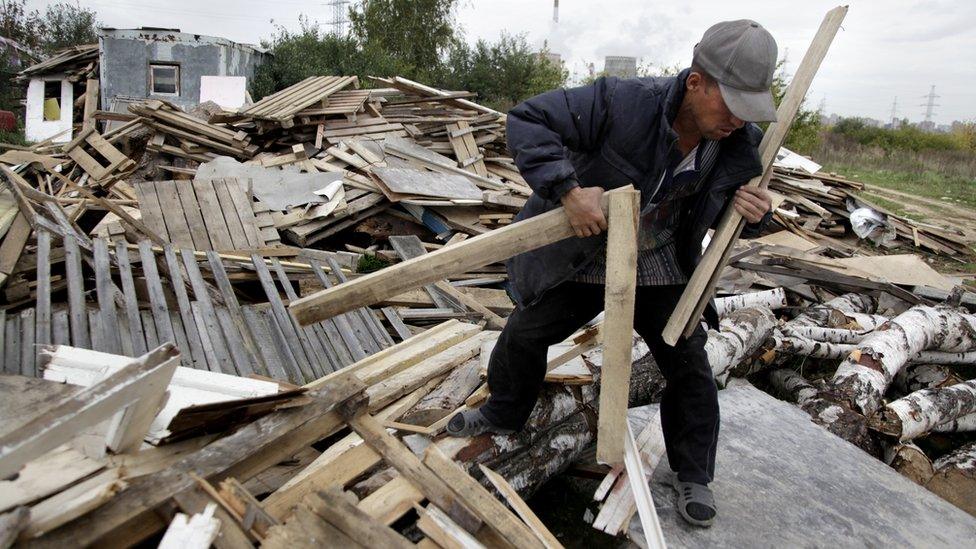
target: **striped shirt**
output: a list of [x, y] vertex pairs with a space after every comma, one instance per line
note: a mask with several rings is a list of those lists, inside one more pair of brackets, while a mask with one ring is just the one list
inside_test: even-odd
[[[637, 284], [643, 286], [672, 285], [687, 283], [687, 278], [681, 269], [678, 259], [676, 237], [680, 222], [680, 207], [682, 199], [698, 191], [710, 172], [719, 151], [719, 142], [707, 139], [689, 152], [682, 161], [662, 174], [650, 201], [641, 212], [638, 240], [637, 275]], [[579, 271], [572, 279], [578, 282], [605, 284], [606, 253], [598, 253], [592, 262]]]

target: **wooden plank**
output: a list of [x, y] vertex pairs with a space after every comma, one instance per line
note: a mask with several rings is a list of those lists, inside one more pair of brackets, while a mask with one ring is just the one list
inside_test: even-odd
[[[51, 335], [51, 276], [50, 261], [51, 233], [45, 229], [41, 228], [37, 230], [37, 248], [36, 271], [37, 282], [36, 295], [36, 321], [35, 344], [40, 345], [52, 344]], [[0, 334], [2, 334], [2, 323], [0, 323]]]
[[231, 214], [236, 211], [250, 246], [254, 248], [263, 247], [265, 243], [261, 236], [253, 210], [252, 201], [244, 189], [243, 182], [234, 178], [225, 180], [234, 209], [229, 211], [225, 210], [225, 215]]
[[170, 242], [178, 247], [194, 248], [194, 244], [190, 229], [174, 181], [158, 181], [153, 183], [158, 197], [163, 219], [166, 226]]
[[253, 359], [254, 371], [260, 375], [267, 376], [271, 375], [263, 355], [260, 350], [255, 331], [249, 322], [245, 319], [235, 293], [219, 255], [214, 251], [207, 251], [207, 258], [215, 281], [221, 293], [223, 300], [247, 350]]
[[[392, 344], [392, 340], [386, 331], [368, 307], [362, 307], [354, 314], [358, 314], [362, 320], [362, 327], [368, 332], [370, 337], [361, 337], [367, 346], [368, 350], [376, 349], [377, 350], [384, 348], [384, 342], [387, 346]], [[332, 273], [335, 274], [340, 283], [346, 283], [348, 279], [333, 256], [326, 259], [330, 267]]]
[[450, 513], [454, 520], [470, 531], [476, 531], [480, 523], [474, 514], [476, 510], [466, 508], [449, 485], [418, 459], [416, 455], [400, 441], [387, 432], [386, 428], [372, 416], [367, 413], [346, 416], [347, 423], [373, 450], [383, 457], [388, 464], [392, 466], [427, 496], [431, 502]]
[[252, 254], [252, 262], [270, 304], [274, 319], [277, 326], [295, 357], [295, 362], [287, 365], [295, 367], [289, 369], [289, 380], [298, 383], [304, 383], [314, 378], [309, 360], [314, 360], [314, 355], [309, 356], [309, 352], [301, 340], [301, 334], [282, 303], [277, 290], [263, 259], [256, 254]]
[[85, 348], [90, 346], [90, 342], [85, 301], [80, 251], [77, 241], [73, 238], [69, 237], [64, 239], [66, 276], [68, 285], [68, 298], [70, 317], [70, 326], [73, 346]]
[[101, 507], [50, 533], [36, 543], [40, 547], [88, 546], [119, 528], [149, 509], [154, 509], [174, 496], [197, 486], [194, 475], [213, 481], [228, 477], [247, 479], [255, 471], [274, 464], [339, 428], [341, 420], [337, 413], [330, 413], [337, 405], [362, 391], [362, 385], [349, 376], [340, 379], [326, 391], [311, 394], [311, 403], [304, 406], [274, 412], [209, 445], [204, 451], [196, 452], [160, 472], [133, 480], [128, 488]]
[[[705, 253], [688, 282], [663, 332], [664, 341], [671, 345], [675, 345], [680, 337], [689, 335], [699, 321], [701, 314], [711, 299], [718, 272], [722, 271], [733, 244], [740, 234], [745, 222], [742, 217], [734, 208], [728, 207], [709, 243]], [[749, 186], [764, 188], [769, 180], [775, 155], [784, 141], [794, 118], [827, 51], [847, 12], [847, 6], [840, 6], [828, 12], [789, 85], [777, 112], [777, 122], [772, 122], [765, 132], [759, 147], [764, 173], [748, 182]]]
[[26, 243], [32, 231], [32, 227], [26, 215], [21, 210], [16, 216], [7, 231], [0, 246], [0, 281], [0, 287], [5, 281], [7, 277], [2, 275], [10, 275], [23, 252]]
[[246, 354], [242, 344], [236, 334], [236, 328], [225, 333], [216, 313], [196, 258], [191, 250], [184, 249], [180, 250], [184, 267], [194, 292], [194, 296], [203, 316], [208, 336], [220, 367], [219, 371], [236, 375], [242, 375], [237, 367], [237, 363], [249, 364], [250, 359]]
[[[349, 314], [342, 314], [334, 317], [325, 322], [332, 322], [336, 327], [344, 344], [354, 361], [359, 361], [366, 357], [368, 353], [363, 350], [371, 347], [361, 342], [354, 329], [351, 320], [354, 321]], [[317, 259], [311, 258], [308, 261], [314, 273], [324, 288], [328, 288], [333, 285], [323, 270], [321, 265]]]
[[273, 319], [266, 318], [271, 314], [268, 309], [247, 305], [243, 305], [242, 313], [255, 338], [259, 350], [268, 369], [269, 377], [285, 381], [289, 376], [284, 365], [286, 360], [294, 363], [294, 358], [283, 337], [275, 328]]
[[193, 180], [192, 187], [195, 192], [198, 203], [214, 250], [234, 250], [235, 246], [231, 236], [212, 181], [208, 180]]
[[49, 410], [18, 428], [0, 437], [0, 477], [5, 478], [16, 472], [26, 463], [68, 441], [84, 428], [97, 424], [114, 415], [121, 409], [137, 401], [153, 388], [157, 381], [149, 381], [165, 378], [161, 385], [164, 389], [173, 370], [166, 376], [168, 366], [176, 366], [169, 360], [179, 355], [173, 346], [164, 346], [133, 360], [130, 364], [102, 381], [63, 400]]
[[119, 270], [125, 304], [125, 313], [131, 345], [131, 352], [135, 355], [144, 354], [147, 350], [138, 304], [130, 262], [128, 249], [124, 241], [118, 241], [116, 245], [116, 258]]
[[646, 543], [649, 549], [663, 549], [667, 547], [650, 490], [648, 478], [645, 474], [643, 462], [637, 448], [632, 431], [625, 417], [625, 453], [624, 458], [627, 474], [634, 497], [639, 516], [643, 529]]
[[174, 180], [173, 183], [180, 201], [185, 218], [187, 221], [193, 244], [194, 249], [205, 251], [213, 249], [211, 243], [209, 232], [201, 212], [201, 208], [197, 200], [192, 181], [186, 180]]
[[631, 364], [631, 351], [633, 344], [633, 321], [636, 285], [637, 243], [637, 219], [641, 195], [637, 190], [611, 195], [607, 248], [604, 326], [602, 330], [604, 347], [598, 422], [597, 460], [605, 464], [618, 465], [623, 463], [624, 442]]
[[472, 535], [459, 526], [437, 507], [430, 504], [425, 508], [415, 503], [414, 508], [418, 516], [416, 527], [428, 537], [421, 541], [430, 542], [429, 548], [459, 549], [485, 549], [485, 545]]
[[515, 490], [502, 476], [479, 463], [480, 470], [496, 489], [506, 500], [512, 508], [533, 532], [541, 543], [548, 549], [555, 549], [563, 547], [561, 544]]
[[52, 323], [51, 327], [52, 335], [52, 343], [59, 345], [70, 345], [70, 336], [68, 310], [65, 308], [57, 308], [52, 313]]
[[332, 524], [348, 536], [366, 547], [376, 547], [405, 549], [413, 548], [413, 544], [390, 527], [380, 523], [358, 508], [348, 499], [341, 489], [333, 486], [314, 494], [310, 494], [304, 498], [303, 502], [318, 515]]
[[104, 349], [108, 352], [114, 354], [120, 354], [122, 349], [118, 319], [115, 304], [115, 295], [118, 290], [114, 285], [111, 276], [109, 251], [108, 244], [104, 239], [98, 238], [93, 241], [93, 251], [96, 280], [96, 289], [100, 314], [100, 327]]
[[[340, 336], [334, 326], [323, 322], [301, 327], [314, 350], [320, 357], [325, 359], [325, 363], [312, 364], [316, 377], [320, 377], [351, 363], [351, 358], [347, 355], [345, 361], [341, 360], [330, 342], [330, 338], [341, 343]], [[298, 297], [279, 259], [271, 258], [272, 266], [290, 302], [298, 298]]]
[[149, 240], [143, 240], [138, 243], [142, 268], [150, 301], [150, 309], [154, 321], [156, 337], [160, 344], [168, 342], [176, 344], [175, 336], [171, 322], [164, 292], [158, 272], [155, 256]]
[[358, 506], [362, 510], [383, 524], [391, 525], [411, 509], [413, 505], [419, 503], [426, 497], [418, 490], [404, 476], [397, 476], [366, 497], [362, 499]]
[[228, 187], [227, 180], [223, 179], [215, 179], [210, 181], [213, 185], [220, 209], [223, 213], [228, 232], [232, 241], [234, 249], [247, 249], [252, 247], [239, 217], [234, 200]]
[[35, 332], [35, 313], [34, 309], [30, 308], [20, 312], [20, 327], [21, 331], [20, 342], [20, 355], [19, 359], [20, 367], [20, 374], [29, 377], [36, 377], [36, 361], [37, 351], [34, 344]]
[[83, 130], [91, 129], [97, 131], [96, 120], [93, 115], [98, 108], [99, 88], [99, 79], [86, 79], [86, 86], [84, 96], [85, 98], [83, 116]]
[[383, 314], [401, 339], [401, 340], [405, 340], [412, 336], [412, 333], [404, 323], [400, 316], [393, 307], [385, 307], [381, 309]]
[[20, 375], [21, 370], [20, 319], [20, 314], [11, 314], [6, 316], [4, 328], [5, 334], [5, 346], [3, 350], [5, 372], [11, 374]]
[[[388, 238], [389, 243], [396, 253], [400, 256], [401, 260], [408, 260], [428, 254], [419, 238], [415, 235], [403, 236], [397, 236], [393, 235]], [[432, 284], [424, 285], [425, 290], [431, 298], [436, 307], [441, 308], [450, 308], [459, 311], [463, 311], [464, 307], [455, 299], [444, 291], [436, 289]]]
[[442, 480], [449, 486], [459, 500], [513, 547], [543, 548], [544, 546], [530, 529], [518, 519], [481, 485], [469, 475], [456, 463], [444, 454], [437, 446], [432, 444], [426, 449], [423, 462]]
[[141, 220], [155, 233], [168, 241], [170, 240], [169, 233], [163, 220], [162, 210], [156, 192], [154, 182], [132, 182], [137, 195], [141, 216]]
[[172, 289], [177, 301], [179, 315], [187, 341], [190, 362], [194, 368], [208, 370], [208, 354], [205, 349], [195, 321], [184, 282], [183, 272], [172, 246], [167, 244], [163, 249], [164, 256]]
[[[502, 260], [575, 235], [564, 210], [557, 209], [466, 240], [457, 244], [439, 249], [424, 256], [403, 262], [369, 274], [347, 283], [306, 296], [292, 303], [289, 307], [297, 320], [304, 325], [383, 300], [416, 287]], [[606, 207], [607, 197], [605, 192], [602, 204]]]

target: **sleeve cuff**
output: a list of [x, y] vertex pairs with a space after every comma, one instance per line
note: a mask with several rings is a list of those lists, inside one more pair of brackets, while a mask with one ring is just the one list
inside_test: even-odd
[[575, 176], [571, 176], [560, 183], [552, 186], [552, 195], [555, 200], [560, 200], [566, 193], [579, 186], [578, 180]]

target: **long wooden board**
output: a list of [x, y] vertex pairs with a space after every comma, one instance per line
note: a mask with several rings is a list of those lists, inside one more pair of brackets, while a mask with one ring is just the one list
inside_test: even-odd
[[[482, 266], [574, 236], [574, 232], [563, 208], [554, 210], [435, 251], [424, 256], [411, 259], [351, 281], [304, 297], [290, 304], [290, 311], [301, 324], [306, 325], [383, 300], [408, 290]], [[603, 208], [607, 203], [607, 193], [604, 193]]]

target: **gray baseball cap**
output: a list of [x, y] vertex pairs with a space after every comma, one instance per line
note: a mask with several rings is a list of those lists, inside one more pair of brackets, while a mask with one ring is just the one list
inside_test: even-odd
[[744, 19], [717, 23], [709, 28], [694, 49], [693, 63], [700, 67], [719, 83], [722, 95], [728, 108], [737, 118], [751, 122], [776, 121], [776, 109], [770, 89], [777, 62], [777, 45], [771, 34], [757, 22]]

